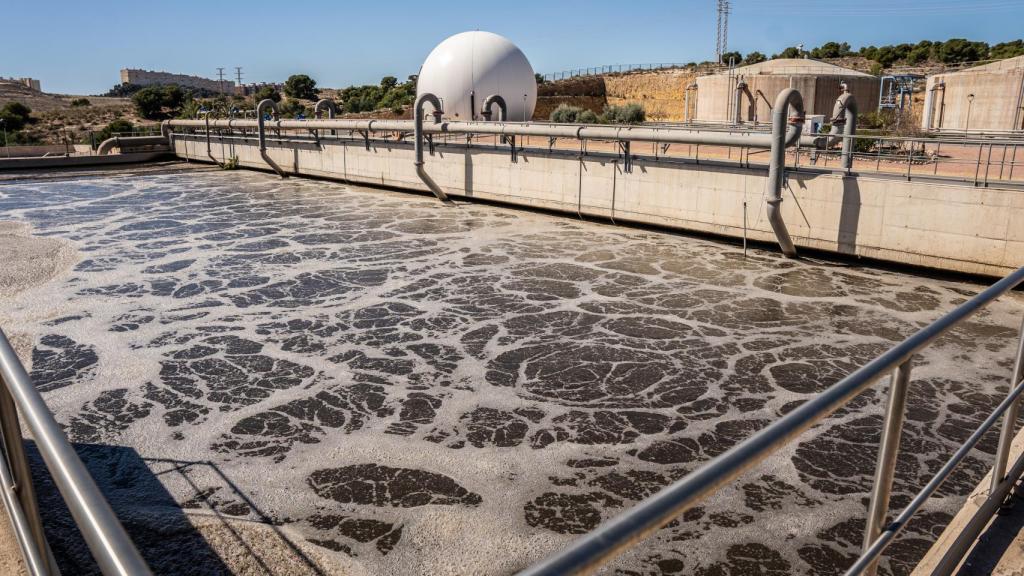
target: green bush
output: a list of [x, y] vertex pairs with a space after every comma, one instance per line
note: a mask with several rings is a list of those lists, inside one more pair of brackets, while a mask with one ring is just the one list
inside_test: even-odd
[[88, 98], [76, 98], [72, 99], [70, 103], [71, 107], [87, 107], [92, 105]]
[[8, 132], [15, 132], [21, 130], [27, 125], [35, 123], [36, 119], [31, 117], [31, 109], [27, 106], [19, 102], [10, 102], [0, 109], [0, 120], [4, 120], [4, 126]]
[[395, 111], [412, 105], [415, 101], [417, 76], [413, 75], [408, 77], [406, 82], [399, 83], [394, 76], [385, 76], [378, 85], [350, 86], [342, 90], [340, 96], [344, 112], [350, 113], [369, 112], [384, 109]]
[[645, 122], [646, 118], [645, 110], [642, 105], [636, 103], [633, 103], [622, 106], [606, 106], [603, 113], [599, 119], [600, 123], [613, 124], [639, 124]]
[[305, 107], [300, 101], [293, 99], [289, 99], [279, 105], [279, 109], [281, 117], [286, 118], [296, 118], [300, 114], [306, 117], [312, 116], [309, 108]]
[[585, 110], [581, 107], [573, 106], [563, 103], [553, 110], [549, 117], [551, 122], [560, 123], [575, 123], [579, 115]]
[[192, 92], [187, 93], [176, 85], [156, 85], [143, 88], [135, 93], [132, 97], [133, 102], [140, 116], [144, 118], [153, 120], [166, 118], [175, 114], [185, 101], [192, 98]]
[[122, 119], [115, 119], [100, 131], [96, 133], [94, 139], [97, 146], [105, 140], [109, 139], [116, 133], [131, 133], [134, 129], [134, 125], [129, 121]]
[[260, 88], [255, 92], [254, 97], [256, 103], [269, 98], [275, 102], [281, 102], [281, 94], [272, 86], [268, 85]]
[[599, 116], [592, 111], [587, 109], [585, 109], [577, 114], [575, 122], [581, 124], [594, 124], [599, 122]]
[[289, 77], [286, 81], [283, 88], [285, 95], [289, 98], [312, 100], [317, 98], [319, 91], [316, 86], [316, 81], [304, 74], [297, 74]]

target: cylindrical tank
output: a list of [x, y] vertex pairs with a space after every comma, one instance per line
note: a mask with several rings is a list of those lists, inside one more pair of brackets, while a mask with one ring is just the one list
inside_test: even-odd
[[445, 118], [451, 120], [483, 120], [480, 109], [484, 100], [493, 93], [501, 96], [508, 106], [508, 121], [526, 121], [532, 118], [537, 98], [537, 85], [534, 70], [521, 50], [506, 38], [490, 32], [472, 31], [451, 36], [434, 48], [421, 67], [417, 87], [418, 95], [426, 92], [433, 93], [441, 99]]

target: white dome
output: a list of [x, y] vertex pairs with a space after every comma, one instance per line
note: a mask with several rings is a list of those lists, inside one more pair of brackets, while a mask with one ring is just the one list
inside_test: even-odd
[[[432, 93], [441, 99], [445, 118], [451, 120], [483, 120], [480, 112], [483, 102], [488, 96], [496, 94], [506, 100], [509, 121], [527, 121], [531, 119], [536, 105], [537, 87], [534, 71], [523, 52], [506, 38], [489, 32], [473, 31], [451, 36], [436, 47], [428, 56], [421, 68], [417, 86], [418, 95], [427, 92]], [[495, 105], [493, 119], [497, 120], [497, 109]]]

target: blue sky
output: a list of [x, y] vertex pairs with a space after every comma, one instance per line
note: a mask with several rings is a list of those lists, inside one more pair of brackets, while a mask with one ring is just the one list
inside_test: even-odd
[[[118, 70], [125, 66], [215, 77], [217, 67], [243, 66], [245, 82], [282, 80], [292, 73], [310, 73], [322, 86], [341, 87], [356, 83], [374, 83], [387, 74], [403, 78], [415, 72], [432, 47], [451, 34], [476, 28], [508, 36], [523, 49], [539, 73], [602, 64], [700, 61], [713, 58], [715, 38], [715, 0], [580, 0], [458, 1], [322, 2], [187, 0], [159, 3], [142, 0], [6, 2], [0, 51], [0, 76], [29, 76], [41, 79], [46, 92], [101, 93], [119, 81]], [[755, 50], [769, 54], [801, 42], [810, 47], [830, 40], [849, 41], [854, 47], [963, 37], [995, 43], [1024, 36], [1024, 0], [859, 0], [848, 3], [818, 0], [732, 0], [728, 48], [746, 53]]]

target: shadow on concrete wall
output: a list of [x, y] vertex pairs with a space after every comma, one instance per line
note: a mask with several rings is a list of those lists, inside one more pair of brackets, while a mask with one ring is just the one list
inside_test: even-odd
[[861, 195], [857, 177], [844, 176], [843, 183], [842, 202], [837, 243], [839, 252], [843, 254], [856, 254], [858, 232], [861, 208]]

